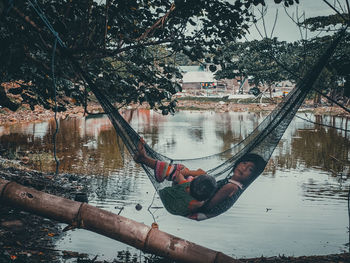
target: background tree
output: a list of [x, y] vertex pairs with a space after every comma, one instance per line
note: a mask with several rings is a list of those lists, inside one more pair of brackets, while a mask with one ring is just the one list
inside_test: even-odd
[[221, 55], [213, 60], [219, 60], [221, 64], [221, 69], [216, 73], [216, 78], [236, 78], [238, 77], [249, 78], [252, 83], [261, 88], [265, 86], [271, 91], [272, 85], [284, 80], [290, 80], [290, 76], [278, 61], [292, 60], [292, 58], [290, 53], [291, 45], [285, 42], [279, 42], [276, 38], [272, 39], [266, 38], [259, 41], [258, 40], [243, 42], [232, 43], [221, 50]]
[[[172, 95], [182, 89], [176, 81], [181, 76], [177, 68], [177, 56], [182, 53], [192, 60], [198, 60], [204, 57], [205, 53], [214, 52], [225, 43], [233, 41], [245, 34], [248, 27], [247, 23], [253, 19], [250, 10], [251, 5], [265, 4], [263, 0], [210, 1], [200, 0], [152, 0], [108, 0], [104, 3], [100, 4], [92, 0], [42, 0], [12, 1], [0, 0], [2, 4], [0, 26], [0, 57], [1, 83], [16, 82], [20, 87], [10, 88], [6, 85], [0, 85], [0, 105], [16, 110], [20, 104], [29, 104], [33, 109], [38, 103], [46, 108], [52, 108], [54, 99], [53, 79], [56, 79], [58, 110], [64, 110], [67, 103], [84, 104], [86, 99], [86, 86], [81, 77], [71, 63], [71, 58], [78, 62], [82, 69], [116, 102], [126, 104], [132, 102], [148, 102], [152, 108], [173, 109]], [[62, 41], [58, 41], [55, 51], [55, 30]], [[54, 30], [50, 30], [48, 24], [43, 22], [43, 18], [50, 22]], [[16, 95], [20, 100], [12, 100], [11, 94]], [[67, 48], [59, 48], [63, 44]], [[54, 56], [55, 63], [51, 64]]]
[[[265, 38], [260, 41], [256, 40], [248, 42], [234, 42], [227, 44], [221, 49], [221, 53], [212, 59], [221, 64], [221, 70], [217, 72], [216, 77], [221, 78], [250, 77], [256, 86], [266, 85], [270, 88], [272, 84], [285, 80], [289, 80], [296, 83], [316, 61], [329, 44], [334, 39], [334, 33], [343, 25], [348, 22], [345, 18], [348, 14], [339, 14], [329, 16], [311, 18], [306, 20], [299, 24], [302, 29], [306, 28], [314, 32], [319, 31], [318, 36], [308, 40], [304, 40], [296, 41], [292, 43], [280, 42], [275, 38], [273, 39]], [[337, 97], [346, 100], [343, 96], [348, 96], [349, 74], [350, 69], [349, 64], [349, 35], [347, 32], [343, 41], [342, 41], [328, 65], [322, 73], [315, 85], [316, 88], [330, 94], [335, 98]], [[320, 101], [320, 93], [316, 93], [315, 103]]]
[[[333, 99], [338, 100], [343, 100], [344, 103], [348, 103], [350, 98], [350, 35], [347, 31], [344, 39], [340, 44], [339, 48], [337, 49], [328, 66], [321, 76], [317, 84], [320, 90], [330, 94]], [[334, 36], [333, 32], [336, 32], [340, 26], [350, 22], [348, 20], [349, 15], [345, 13], [343, 14], [340, 13], [336, 15], [326, 16], [322, 16], [308, 19], [304, 21], [303, 26], [307, 27], [312, 31], [318, 31], [322, 34], [328, 34], [311, 40], [306, 43], [307, 50], [310, 52], [309, 56], [312, 60], [315, 55], [315, 50], [321, 49], [325, 48]]]

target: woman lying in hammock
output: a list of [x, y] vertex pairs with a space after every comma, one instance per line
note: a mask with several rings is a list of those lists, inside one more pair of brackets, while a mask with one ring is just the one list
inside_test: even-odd
[[259, 155], [253, 154], [248, 154], [239, 159], [234, 166], [231, 178], [225, 179], [220, 181], [216, 184], [215, 179], [207, 174], [203, 169], [191, 170], [181, 164], [169, 164], [165, 162], [153, 159], [147, 155], [144, 146], [145, 141], [141, 138], [138, 148], [138, 153], [134, 156], [134, 160], [153, 169], [157, 181], [162, 183], [165, 179], [173, 182], [173, 186], [164, 188], [158, 192], [165, 207], [170, 213], [187, 217], [196, 220], [202, 220], [216, 216], [228, 210], [238, 198], [243, 191], [245, 185], [247, 185], [263, 171], [266, 163]]
[[226, 178], [218, 181], [217, 184], [217, 190], [211, 199], [206, 202], [197, 212], [189, 216], [189, 218], [200, 221], [217, 216], [227, 211], [234, 204], [245, 189], [253, 181], [262, 173], [266, 165], [266, 161], [262, 157], [257, 154], [252, 153], [248, 153], [237, 160], [233, 168], [231, 177]]

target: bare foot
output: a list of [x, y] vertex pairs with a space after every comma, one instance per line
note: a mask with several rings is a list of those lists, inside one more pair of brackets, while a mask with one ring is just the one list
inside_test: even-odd
[[147, 156], [146, 151], [144, 146], [145, 142], [143, 138], [141, 136], [138, 146], [138, 151], [135, 155], [134, 157], [134, 161], [138, 163], [142, 163], [146, 156]]

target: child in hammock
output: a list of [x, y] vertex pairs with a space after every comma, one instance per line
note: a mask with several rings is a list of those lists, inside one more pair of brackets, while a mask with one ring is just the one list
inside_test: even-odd
[[162, 182], [165, 180], [172, 181], [173, 185], [160, 190], [159, 193], [161, 199], [165, 207], [171, 214], [183, 216], [189, 216], [197, 211], [216, 191], [216, 182], [214, 178], [206, 174], [204, 170], [200, 169], [194, 170], [190, 170], [186, 167], [180, 164], [169, 164], [165, 162], [153, 159], [147, 155], [144, 147], [145, 141], [141, 138], [138, 148], [138, 153], [134, 156], [134, 160], [138, 163], [146, 165], [154, 170], [155, 177], [158, 182]]

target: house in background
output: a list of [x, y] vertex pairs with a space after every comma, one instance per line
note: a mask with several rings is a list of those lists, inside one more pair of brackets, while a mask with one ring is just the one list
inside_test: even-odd
[[193, 67], [187, 66], [185, 69], [181, 68], [182, 73], [183, 75], [182, 82], [182, 86], [183, 90], [189, 90], [201, 89], [201, 88], [210, 86], [211, 87], [216, 87], [217, 82], [215, 78], [214, 77], [214, 73], [210, 71], [206, 71], [203, 67]]
[[[279, 97], [286, 96], [291, 89], [293, 88], [294, 84], [288, 81], [282, 81], [270, 87], [264, 86], [255, 87], [251, 82], [251, 78], [238, 77], [231, 79], [221, 79], [219, 80], [215, 79], [215, 72], [212, 72], [209, 68], [211, 64], [201, 64], [203, 65], [189, 66], [180, 66], [179, 68], [183, 76], [183, 77], [179, 82], [182, 87], [182, 92], [177, 95], [211, 96], [224, 97], [228, 95], [235, 98], [256, 96], [259, 92], [263, 92], [266, 96]], [[219, 70], [220, 66], [216, 65]]]
[[251, 88], [247, 80], [242, 83], [242, 81], [240, 78], [232, 79], [223, 79], [219, 80], [215, 79], [215, 72], [212, 72], [209, 68], [210, 64], [205, 65], [195, 66], [179, 66], [180, 70], [183, 76], [182, 80], [180, 80], [182, 87], [183, 92], [189, 94], [198, 95], [231, 94], [237, 94], [241, 91], [247, 92]]

